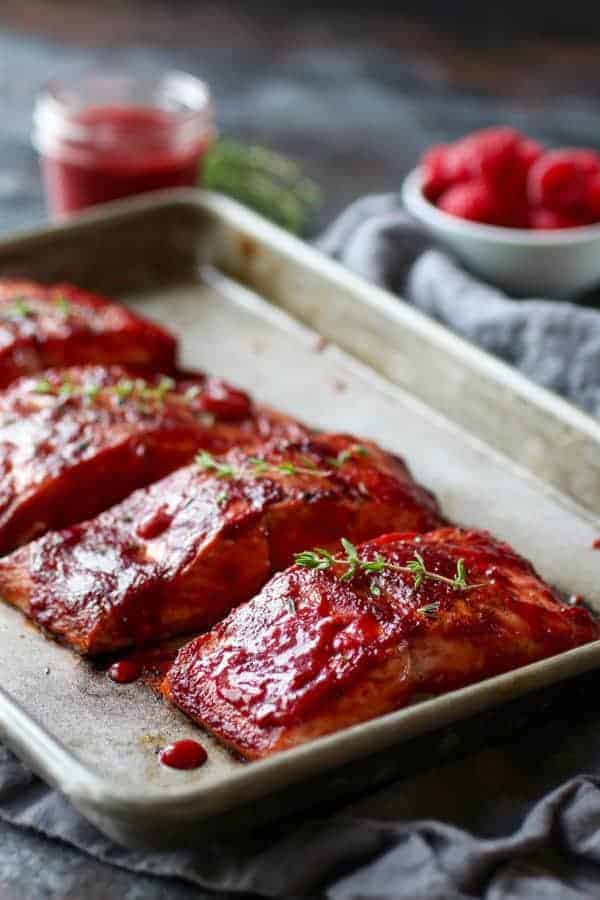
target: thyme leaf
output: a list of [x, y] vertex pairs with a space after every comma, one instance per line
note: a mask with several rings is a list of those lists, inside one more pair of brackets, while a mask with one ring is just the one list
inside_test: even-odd
[[117, 397], [117, 402], [121, 405], [132, 396], [135, 387], [133, 382], [128, 379], [123, 379], [115, 385], [114, 390]]
[[46, 378], [38, 381], [33, 388], [33, 392], [35, 393], [44, 395], [53, 393], [53, 388], [49, 380]]
[[59, 312], [66, 318], [71, 314], [72, 310], [72, 305], [70, 301], [62, 294], [58, 294], [55, 298], [55, 304]]
[[31, 316], [34, 314], [34, 310], [27, 303], [24, 297], [16, 297], [14, 300], [9, 310], [9, 315], [16, 317], [23, 318]]
[[64, 398], [69, 397], [74, 393], [75, 387], [72, 382], [66, 380], [61, 383], [58, 392], [59, 396]]
[[206, 451], [202, 450], [196, 454], [195, 461], [200, 468], [206, 471], [212, 471], [220, 478], [230, 478], [236, 475], [235, 470], [231, 466], [216, 459], [213, 455]]
[[84, 386], [83, 391], [83, 396], [89, 403], [93, 403], [98, 395], [101, 389], [101, 385], [94, 383], [89, 383]]
[[340, 468], [350, 459], [356, 456], [360, 456], [363, 457], [368, 455], [368, 451], [366, 447], [356, 444], [354, 444], [349, 447], [339, 452], [336, 457], [328, 458], [326, 462], [336, 468]]

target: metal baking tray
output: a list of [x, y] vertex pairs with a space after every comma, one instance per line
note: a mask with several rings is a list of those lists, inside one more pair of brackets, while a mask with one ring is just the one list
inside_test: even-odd
[[[600, 425], [407, 307], [231, 201], [201, 192], [177, 191], [107, 207], [69, 223], [23, 234], [0, 243], [0, 274], [69, 280], [120, 298], [171, 326], [183, 338], [183, 364], [217, 372], [251, 391], [258, 398], [323, 428], [345, 430], [375, 439], [405, 457], [417, 478], [435, 491], [447, 515], [460, 523], [489, 529], [531, 559], [545, 578], [566, 592], [584, 594], [600, 614], [600, 554], [591, 550], [600, 528], [593, 511], [600, 509]], [[198, 734], [198, 729], [139, 684], [117, 686], [66, 649], [46, 639], [18, 613], [0, 603], [0, 737], [43, 778], [60, 789], [85, 816], [114, 839], [130, 845], [177, 846], [205, 839], [206, 828], [250, 826], [321, 796], [344, 796], [350, 785], [372, 786], [398, 774], [406, 759], [398, 745], [414, 747], [416, 737], [600, 666], [600, 642], [410, 707], [256, 763], [241, 763], [204, 735], [210, 761], [197, 771], [177, 772], [159, 766], [155, 751], [169, 740]]]

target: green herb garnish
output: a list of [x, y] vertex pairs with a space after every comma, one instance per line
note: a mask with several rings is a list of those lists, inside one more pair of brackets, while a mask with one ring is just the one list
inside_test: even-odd
[[135, 387], [134, 383], [131, 380], [123, 379], [115, 385], [114, 390], [118, 400], [118, 403], [121, 404], [131, 397], [134, 391]]
[[26, 317], [34, 315], [34, 310], [28, 305], [25, 299], [21, 297], [15, 298], [9, 311], [10, 315], [17, 317]]
[[64, 397], [68, 397], [72, 395], [75, 389], [75, 387], [72, 382], [65, 380], [61, 384], [58, 392], [60, 396]]
[[221, 462], [208, 452], [203, 450], [197, 453], [195, 460], [196, 464], [204, 470], [214, 472], [218, 478], [230, 478], [235, 477], [236, 473], [232, 466]]
[[259, 146], [249, 146], [227, 139], [217, 142], [204, 157], [202, 178], [204, 187], [227, 194], [285, 228], [294, 233], [304, 233], [314, 221], [321, 202], [320, 191], [313, 181], [304, 176], [295, 162], [277, 153]]
[[338, 453], [337, 457], [327, 459], [329, 464], [337, 468], [342, 467], [351, 457], [359, 456], [363, 457], [368, 455], [368, 451], [367, 448], [361, 445], [355, 444]]
[[93, 403], [97, 397], [101, 390], [101, 385], [93, 383], [89, 383], [84, 386], [83, 391], [83, 395], [88, 402]]
[[[259, 477], [269, 473], [280, 473], [288, 476], [300, 474], [306, 474], [320, 476], [326, 476], [332, 474], [327, 470], [320, 470], [313, 466], [298, 465], [289, 461], [285, 461], [281, 463], [272, 463], [260, 457], [249, 457], [248, 462], [252, 468], [249, 474]], [[241, 477], [247, 472], [241, 470], [236, 470], [230, 465], [221, 461], [207, 451], [200, 451], [196, 456], [195, 461], [203, 470], [212, 471], [220, 478]]]
[[[297, 565], [318, 571], [328, 570], [336, 566], [344, 567], [342, 572], [336, 576], [342, 581], [351, 581], [358, 572], [376, 574], [386, 571], [393, 571], [412, 575], [414, 588], [418, 589], [425, 580], [435, 581], [446, 584], [454, 590], [469, 590], [483, 586], [479, 584], [469, 584], [466, 566], [462, 558], [457, 561], [455, 577], [449, 578], [428, 570], [421, 554], [417, 552], [405, 565], [393, 564], [378, 554], [371, 560], [366, 560], [359, 557], [357, 549], [348, 539], [342, 538], [341, 543], [346, 555], [335, 556], [325, 549], [320, 548], [296, 554], [295, 561]], [[370, 586], [371, 593], [375, 596], [379, 596], [381, 592], [379, 585], [373, 580]]]
[[54, 393], [52, 385], [48, 379], [42, 379], [36, 383], [33, 389], [35, 393], [44, 395]]
[[331, 474], [328, 470], [320, 470], [312, 465], [298, 465], [289, 461], [285, 461], [281, 463], [270, 463], [262, 458], [258, 457], [250, 457], [249, 461], [254, 468], [255, 474], [259, 475], [266, 474], [270, 472], [278, 472], [287, 475], [307, 474], [311, 475], [324, 476]]
[[71, 314], [72, 310], [72, 305], [70, 301], [62, 294], [58, 294], [55, 298], [55, 304], [60, 313], [66, 318]]

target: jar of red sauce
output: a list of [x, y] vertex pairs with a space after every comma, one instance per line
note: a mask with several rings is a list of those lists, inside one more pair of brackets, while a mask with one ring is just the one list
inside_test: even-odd
[[140, 79], [127, 75], [91, 75], [72, 84], [49, 84], [37, 99], [34, 115], [33, 143], [38, 150], [50, 214], [59, 217], [96, 204], [167, 187], [192, 186], [198, 183], [202, 158], [215, 137], [212, 106], [209, 90], [204, 82], [184, 72], [172, 71], [156, 77]]

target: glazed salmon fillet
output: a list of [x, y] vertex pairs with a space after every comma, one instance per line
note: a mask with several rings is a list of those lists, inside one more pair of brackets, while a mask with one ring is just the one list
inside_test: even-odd
[[45, 286], [29, 280], [0, 280], [0, 389], [20, 376], [56, 366], [64, 367], [89, 363], [106, 364], [118, 363], [170, 371], [175, 365], [177, 342], [168, 331], [118, 304], [67, 284]]
[[218, 379], [199, 375], [168, 376], [157, 374], [145, 374], [119, 366], [87, 366], [51, 370], [17, 380], [0, 395], [0, 553], [4, 553], [50, 529], [63, 527], [94, 516], [133, 492], [189, 462], [202, 446], [218, 453], [234, 445], [248, 445], [274, 435], [296, 436], [307, 431], [288, 417], [255, 407], [246, 395]]
[[85, 654], [102, 653], [208, 627], [226, 615], [232, 607], [252, 597], [276, 570], [289, 566], [295, 553], [310, 543], [328, 545], [344, 534], [358, 541], [398, 527], [419, 531], [435, 527], [440, 520], [436, 504], [428, 492], [416, 485], [402, 461], [372, 444], [344, 435], [324, 435], [297, 441], [274, 440], [252, 454], [236, 448], [219, 457], [203, 452], [196, 462], [137, 492], [96, 518], [60, 532], [51, 532], [0, 561], [0, 594], [47, 630]]
[[274, 577], [256, 598], [233, 611], [220, 625], [182, 648], [163, 682], [163, 692], [177, 707], [243, 757], [257, 759], [405, 706], [422, 695], [440, 694], [598, 639], [600, 627], [585, 608], [564, 605], [527, 562], [506, 545], [483, 533], [444, 528], [423, 535], [391, 533], [356, 548], [347, 544], [331, 557], [321, 551], [300, 555], [301, 563]]

